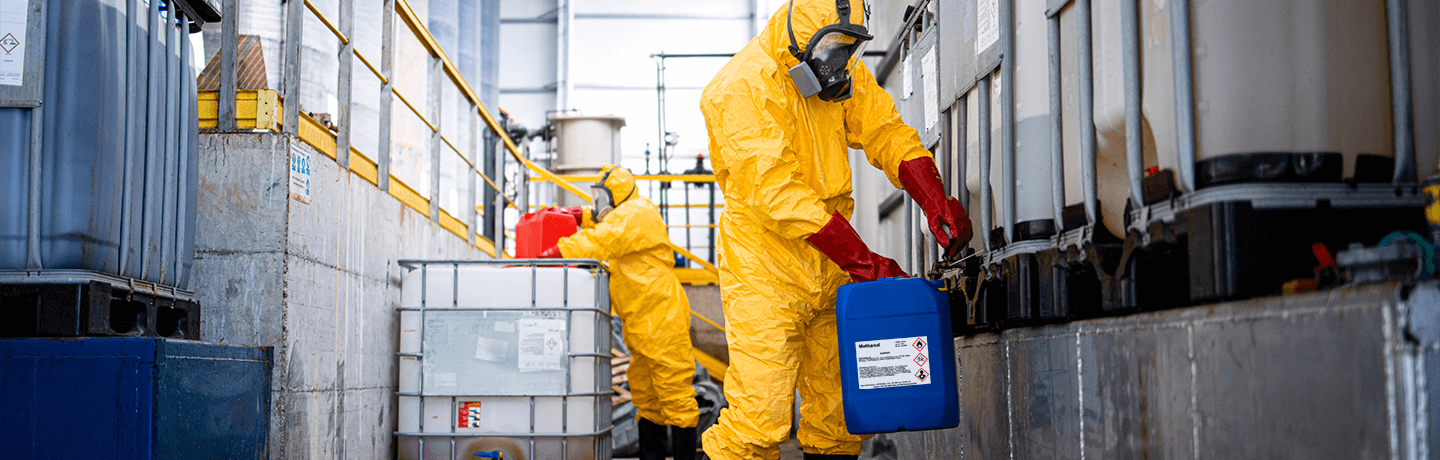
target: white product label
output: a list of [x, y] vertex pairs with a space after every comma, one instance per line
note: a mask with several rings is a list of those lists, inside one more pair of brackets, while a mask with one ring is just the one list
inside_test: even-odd
[[876, 389], [931, 384], [932, 378], [929, 363], [929, 344], [924, 336], [860, 342], [856, 342], [857, 376], [860, 389]]
[[911, 55], [907, 54], [904, 58], [902, 64], [902, 100], [907, 100], [913, 93], [913, 76]]
[[921, 59], [921, 81], [924, 100], [923, 105], [926, 130], [932, 129], [938, 121], [938, 91], [936, 74], [937, 70], [935, 48], [931, 47]]
[[524, 319], [517, 322], [519, 338], [519, 371], [524, 372], [533, 372], [562, 370], [565, 346], [564, 339], [566, 328], [565, 320], [547, 319]]
[[977, 34], [975, 54], [978, 55], [982, 53], [991, 46], [998, 42], [999, 37], [997, 0], [979, 0], [977, 8]]
[[483, 337], [478, 337], [474, 358], [478, 360], [495, 362], [504, 363], [508, 355], [508, 341], [495, 339], [481, 336]]
[[292, 141], [291, 145], [290, 182], [289, 190], [290, 196], [298, 201], [308, 204], [311, 202], [310, 188], [311, 168], [311, 153], [304, 147], [300, 141]]
[[26, 49], [27, 15], [29, 7], [29, 0], [0, 0], [0, 85], [21, 86], [23, 81]]

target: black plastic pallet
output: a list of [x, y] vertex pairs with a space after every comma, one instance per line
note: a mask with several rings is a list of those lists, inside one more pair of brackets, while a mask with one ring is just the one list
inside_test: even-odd
[[[955, 325], [961, 334], [1116, 315], [1279, 294], [1285, 282], [1313, 277], [1318, 263], [1310, 249], [1317, 242], [1336, 252], [1355, 242], [1374, 244], [1392, 231], [1403, 230], [1425, 233], [1427, 228], [1419, 202], [1407, 196], [1415, 191], [1396, 187], [1393, 200], [1377, 199], [1373, 205], [1332, 206], [1328, 199], [1298, 200], [1294, 206], [1275, 206], [1276, 201], [1289, 200], [1284, 193], [1250, 199], [1239, 193], [1235, 199], [1211, 199], [1174, 210], [1164, 209], [1164, 218], [1153, 218], [1144, 226], [1133, 226], [1123, 240], [1092, 226], [1077, 229], [1070, 225], [1058, 240], [1071, 242], [1037, 252], [1010, 255], [983, 266], [975, 261], [958, 271], [947, 272], [952, 290], [952, 309], [961, 319]], [[1175, 199], [1176, 193], [1155, 193], [1156, 202]], [[1350, 199], [1342, 189], [1337, 199]]]
[[0, 284], [0, 337], [63, 337], [104, 336], [161, 337], [183, 339], [199, 339], [200, 305], [193, 300], [172, 298], [117, 287], [105, 281], [88, 282]]

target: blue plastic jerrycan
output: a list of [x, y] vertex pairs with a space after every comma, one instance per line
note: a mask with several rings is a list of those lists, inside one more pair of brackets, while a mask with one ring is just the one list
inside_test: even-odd
[[865, 434], [950, 428], [958, 425], [959, 417], [956, 366], [947, 294], [938, 290], [944, 283], [915, 278], [889, 278], [869, 282], [849, 284], [838, 288], [836, 314], [845, 421], [850, 434]]

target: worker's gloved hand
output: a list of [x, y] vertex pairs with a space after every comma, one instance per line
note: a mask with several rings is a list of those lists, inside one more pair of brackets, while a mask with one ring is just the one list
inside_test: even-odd
[[898, 176], [906, 191], [925, 213], [930, 229], [938, 242], [950, 254], [956, 253], [967, 244], [972, 237], [972, 227], [967, 214], [956, 198], [946, 196], [944, 186], [937, 168], [932, 158], [927, 156], [906, 161], [900, 164]]
[[847, 272], [856, 283], [891, 277], [909, 277], [895, 261], [870, 251], [845, 217], [836, 211], [830, 220], [816, 233], [806, 238], [808, 242]]
[[553, 210], [569, 215], [574, 218], [577, 226], [582, 226], [586, 213], [584, 207], [580, 206], [571, 206], [569, 207], [558, 207]]
[[557, 244], [543, 251], [537, 255], [537, 258], [564, 258]]

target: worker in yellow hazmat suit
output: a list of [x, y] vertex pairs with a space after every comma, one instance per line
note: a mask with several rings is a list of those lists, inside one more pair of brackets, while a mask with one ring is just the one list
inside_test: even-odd
[[611, 306], [622, 321], [624, 341], [633, 357], [627, 372], [633, 401], [638, 413], [640, 459], [664, 460], [667, 427], [672, 432], [674, 459], [693, 460], [699, 411], [692, 384], [695, 370], [689, 333], [689, 305], [687, 297], [673, 271], [674, 261], [666, 229], [658, 209], [650, 200], [637, 194], [635, 180], [627, 169], [607, 165], [602, 168], [600, 181], [594, 189], [596, 202], [593, 208], [576, 207], [562, 208], [576, 218], [581, 230], [540, 254], [542, 258], [585, 258], [606, 261], [611, 271], [610, 292]]
[[902, 188], [922, 207], [938, 243], [951, 252], [963, 247], [971, 236], [970, 221], [957, 200], [947, 197], [933, 160], [914, 129], [903, 124], [892, 100], [858, 58], [860, 45], [870, 38], [864, 27], [867, 16], [863, 2], [846, 0], [794, 0], [773, 14], [766, 28], [723, 67], [705, 89], [700, 103], [708, 129], [715, 174], [728, 206], [719, 224], [720, 284], [726, 318], [730, 361], [724, 393], [730, 406], [722, 411], [718, 424], [703, 434], [702, 445], [710, 459], [779, 459], [778, 446], [789, 434], [793, 396], [798, 388], [801, 399], [797, 437], [807, 459], [857, 458], [863, 438], [847, 432], [842, 411], [840, 373], [838, 358], [834, 304], [837, 288], [847, 282], [906, 275], [893, 260], [871, 252], [847, 221], [854, 211], [847, 147], [863, 149], [870, 163], [885, 172], [892, 185]]

